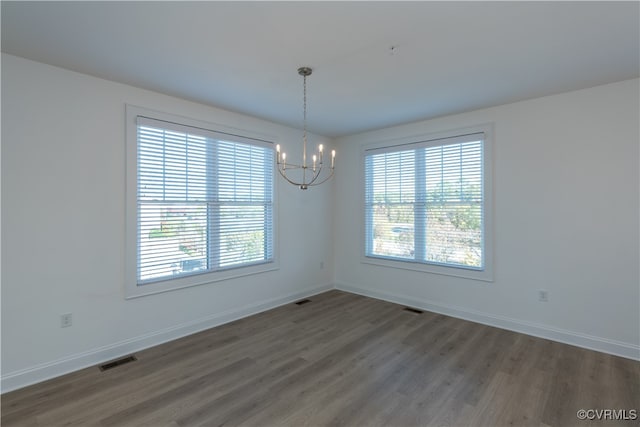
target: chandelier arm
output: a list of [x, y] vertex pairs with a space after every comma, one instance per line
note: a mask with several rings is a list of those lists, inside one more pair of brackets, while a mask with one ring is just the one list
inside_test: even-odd
[[[308, 186], [314, 186], [319, 185], [329, 180], [334, 175], [335, 169], [330, 167], [330, 174], [323, 179], [319, 182], [316, 182], [324, 168], [320, 166], [315, 173], [313, 179], [307, 183], [306, 180], [299, 182], [294, 181], [286, 175], [286, 169], [282, 169], [280, 163], [277, 168], [280, 175], [286, 180], [293, 185], [299, 186], [303, 185]], [[287, 169], [293, 170], [294, 169], [309, 169], [299, 165], [288, 165]]]
[[[301, 165], [292, 164], [288, 163], [287, 162], [286, 167], [284, 170], [297, 169], [302, 169], [305, 167]], [[278, 165], [278, 169], [282, 169], [280, 166], [282, 165]]]
[[315, 185], [314, 183], [318, 178], [320, 175], [322, 170], [322, 166], [320, 166], [317, 170], [317, 172], [314, 172], [314, 176], [313, 177], [307, 185], [309, 186], [314, 185]]
[[[286, 174], [286, 170], [284, 170], [280, 168], [278, 168], [280, 175], [284, 178], [290, 183], [297, 186], [307, 186], [312, 185], [315, 180], [316, 180], [318, 175], [320, 171], [318, 171], [317, 175], [315, 172], [314, 174], [314, 179], [307, 183], [305, 178], [304, 180], [304, 177], [302, 182], [298, 182], [294, 181], [287, 176]], [[303, 167], [297, 167], [297, 169], [301, 169]], [[295, 167], [291, 169], [296, 169]]]
[[297, 183], [293, 181], [286, 176], [286, 173], [283, 173], [283, 171], [279, 169], [278, 170], [279, 172], [282, 177], [288, 182], [293, 185], [298, 186], [303, 185], [298, 183]]
[[[319, 182], [313, 184], [313, 186], [321, 185], [322, 184], [327, 181], [332, 177], [333, 177], [334, 173], [334, 168], [331, 168], [331, 172], [326, 178]], [[309, 185], [311, 185], [310, 183]]]
[[[277, 169], [281, 176], [290, 183], [297, 186], [313, 186], [318, 185], [323, 183], [333, 176], [334, 170], [335, 169], [331, 169], [331, 173], [327, 177], [321, 181], [316, 183], [317, 180], [320, 176], [323, 169], [322, 167], [318, 168], [316, 172], [315, 171], [313, 177], [308, 183], [304, 178], [302, 182], [296, 182], [289, 178], [286, 174], [286, 170], [284, 170], [279, 166]], [[301, 169], [303, 166], [292, 166], [287, 169]]]

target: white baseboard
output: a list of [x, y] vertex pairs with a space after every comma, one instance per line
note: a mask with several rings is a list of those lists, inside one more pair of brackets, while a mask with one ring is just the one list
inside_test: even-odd
[[151, 347], [227, 323], [314, 295], [334, 289], [331, 283], [286, 295], [215, 314], [196, 320], [115, 343], [28, 368], [2, 375], [0, 382], [1, 393], [7, 392], [101, 363]]
[[571, 345], [640, 361], [640, 346], [628, 343], [612, 340], [539, 324], [501, 316], [489, 314], [433, 302], [409, 296], [394, 294], [373, 290], [342, 282], [335, 282], [335, 289], [400, 304], [479, 323]]

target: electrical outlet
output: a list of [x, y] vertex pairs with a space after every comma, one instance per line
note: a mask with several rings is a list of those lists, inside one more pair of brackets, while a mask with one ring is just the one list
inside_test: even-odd
[[538, 291], [538, 300], [541, 302], [548, 302], [548, 291], [542, 289]]
[[71, 327], [72, 325], [72, 313], [65, 313], [67, 314], [62, 314], [60, 317], [60, 327], [62, 328]]

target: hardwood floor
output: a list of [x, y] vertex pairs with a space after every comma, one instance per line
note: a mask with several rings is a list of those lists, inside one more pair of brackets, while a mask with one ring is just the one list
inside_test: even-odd
[[291, 304], [137, 353], [138, 360], [103, 372], [93, 367], [2, 395], [2, 427], [19, 426], [97, 425], [104, 426], [322, 425], [369, 426], [574, 426], [638, 425], [638, 420], [579, 420], [575, 413], [580, 409], [619, 409], [640, 411], [640, 362], [591, 351], [428, 312], [415, 314], [398, 305], [335, 290], [310, 298], [312, 302], [302, 305]]

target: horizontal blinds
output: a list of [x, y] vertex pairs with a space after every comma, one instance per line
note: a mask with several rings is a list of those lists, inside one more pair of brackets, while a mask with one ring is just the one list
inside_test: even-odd
[[198, 135], [213, 140], [225, 141], [226, 140], [269, 148], [273, 146], [272, 142], [256, 138], [252, 138], [235, 134], [222, 132], [195, 126], [190, 126], [169, 121], [161, 120], [143, 116], [137, 116], [136, 122], [138, 126], [146, 126], [158, 128], [179, 133], [185, 133], [193, 135]]
[[414, 262], [431, 263], [482, 269], [484, 264], [483, 247], [484, 212], [483, 175], [483, 147], [484, 135], [480, 133], [374, 149], [365, 151], [365, 199], [366, 255], [371, 256], [405, 259]]
[[367, 161], [366, 203], [367, 215], [367, 222], [366, 227], [372, 231], [373, 237], [367, 246], [373, 249], [373, 253], [385, 256], [409, 259], [414, 259], [414, 205], [416, 198], [415, 168], [416, 156], [416, 150], [401, 151], [381, 153], [368, 156]]
[[421, 148], [436, 147], [440, 147], [446, 145], [453, 145], [468, 142], [472, 142], [480, 140], [484, 140], [484, 132], [478, 132], [476, 133], [472, 133], [448, 137], [443, 138], [419, 140], [419, 141], [405, 143], [392, 145], [388, 145], [377, 147], [372, 147], [365, 150], [366, 155], [380, 153], [393, 152], [411, 150], [416, 150]]
[[392, 203], [413, 203], [415, 199], [415, 150], [407, 150], [371, 156], [370, 164], [371, 170], [371, 190], [370, 194], [372, 201]]
[[271, 197], [272, 177], [271, 173], [273, 160], [270, 150], [266, 150], [262, 147], [225, 141], [220, 141], [217, 147], [218, 168], [217, 172], [218, 188], [218, 199], [224, 201], [251, 202], [262, 201]]
[[138, 116], [137, 127], [138, 283], [142, 284], [187, 275], [267, 262], [273, 260], [273, 156], [272, 145], [248, 138], [238, 137]]
[[177, 132], [149, 126], [138, 126], [138, 199], [148, 201], [204, 201], [208, 199], [207, 180], [209, 175], [213, 174], [215, 166], [208, 158], [211, 142], [205, 138], [198, 135]]
[[429, 147], [424, 149], [425, 165], [425, 190], [424, 197], [426, 208], [424, 221], [425, 233], [425, 261], [442, 264], [462, 266], [478, 269], [483, 268], [483, 181], [482, 140], [451, 144], [438, 147]]

